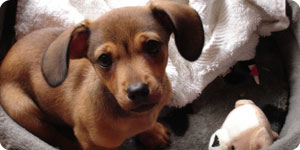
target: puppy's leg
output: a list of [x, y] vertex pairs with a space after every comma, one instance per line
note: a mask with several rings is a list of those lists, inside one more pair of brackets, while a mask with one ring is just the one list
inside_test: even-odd
[[170, 144], [170, 140], [167, 129], [160, 123], [157, 122], [152, 128], [148, 130], [137, 135], [137, 139], [143, 144], [148, 147], [153, 149], [162, 148], [168, 147]]
[[[106, 148], [102, 146], [98, 146], [104, 143], [96, 143], [96, 141], [100, 141], [106, 143], [104, 144], [108, 144], [106, 146], [111, 144], [112, 145], [113, 141], [111, 141], [105, 140], [106, 137], [102, 135], [103, 134], [97, 134], [97, 129], [96, 129], [92, 127], [96, 127], [95, 125], [91, 125], [92, 123], [83, 119], [83, 120], [78, 121], [80, 117], [77, 117], [78, 120], [75, 121], [74, 133], [76, 137], [80, 143], [83, 149], [84, 150], [118, 150], [118, 148]], [[85, 116], [83, 115], [78, 115], [81, 113], [77, 113], [77, 115], [81, 116]], [[97, 135], [101, 135], [99, 136], [104, 138], [105, 139], [98, 138], [100, 137]], [[87, 126], [90, 125], [92, 126]], [[97, 144], [99, 145], [96, 145]]]
[[7, 85], [2, 85], [0, 93], [1, 93], [0, 98], [1, 104], [8, 114], [10, 116], [18, 123], [26, 129], [36, 135], [50, 144], [54, 146], [58, 146], [62, 149], [70, 150], [70, 149], [74, 150], [79, 149], [78, 145], [60, 134], [55, 129], [43, 120], [48, 118], [44, 118], [43, 114], [34, 102], [24, 93], [22, 89], [18, 88], [18, 86], [13, 84], [5, 84]]

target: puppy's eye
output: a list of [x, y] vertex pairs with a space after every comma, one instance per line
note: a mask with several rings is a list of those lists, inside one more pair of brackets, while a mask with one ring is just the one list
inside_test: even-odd
[[236, 147], [232, 146], [232, 150], [235, 150], [235, 148]]
[[102, 67], [104, 69], [109, 69], [111, 66], [113, 62], [112, 57], [110, 54], [103, 54], [99, 56], [98, 60], [100, 67]]
[[162, 43], [160, 41], [154, 40], [148, 40], [144, 45], [144, 50], [149, 54], [154, 55], [158, 53], [159, 53], [159, 52], [161, 49]]

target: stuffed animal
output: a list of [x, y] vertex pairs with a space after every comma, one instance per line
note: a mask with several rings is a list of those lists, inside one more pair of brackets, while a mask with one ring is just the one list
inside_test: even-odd
[[238, 100], [235, 105], [235, 109], [231, 111], [225, 120], [221, 128], [219, 129], [211, 136], [209, 144], [209, 150], [256, 150], [264, 148], [272, 144], [274, 140], [278, 137], [278, 134], [271, 129], [270, 124], [264, 113], [262, 112], [260, 108], [255, 105], [252, 100]]

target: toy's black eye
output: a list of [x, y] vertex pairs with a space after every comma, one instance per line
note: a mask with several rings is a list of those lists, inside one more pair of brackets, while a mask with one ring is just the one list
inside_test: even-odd
[[99, 56], [98, 60], [100, 67], [102, 67], [104, 69], [109, 69], [111, 66], [113, 62], [112, 57], [110, 54], [103, 54]]
[[160, 41], [156, 40], [147, 40], [149, 41], [145, 42], [144, 46], [144, 50], [149, 54], [154, 55], [158, 53], [159, 53], [159, 52], [161, 49], [162, 43]]
[[212, 145], [212, 147], [216, 147], [220, 146], [220, 142], [218, 136], [216, 135], [214, 139], [214, 141]]
[[235, 150], [235, 148], [236, 147], [232, 146], [232, 150]]

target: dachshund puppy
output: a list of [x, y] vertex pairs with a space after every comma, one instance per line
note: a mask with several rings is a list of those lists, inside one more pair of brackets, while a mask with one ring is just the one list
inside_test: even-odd
[[[33, 32], [17, 42], [10, 50], [1, 64], [0, 75], [0, 102], [7, 113], [18, 123], [29, 131], [48, 143], [61, 149], [72, 150], [78, 149], [91, 150], [117, 149], [126, 139], [135, 136], [144, 144], [151, 148], [160, 148], [169, 145], [169, 138], [165, 127], [156, 121], [160, 111], [171, 98], [171, 86], [165, 71], [168, 60], [168, 43], [171, 33], [174, 33], [177, 47], [181, 55], [189, 61], [194, 61], [200, 56], [204, 41], [204, 37], [202, 23], [196, 11], [187, 6], [173, 2], [161, 1], [152, 1], [145, 6], [133, 7], [126, 7], [112, 10], [94, 21], [86, 20], [75, 26], [67, 29], [55, 28], [47, 28]], [[71, 127], [77, 140], [72, 140], [57, 129], [66, 126]]]

